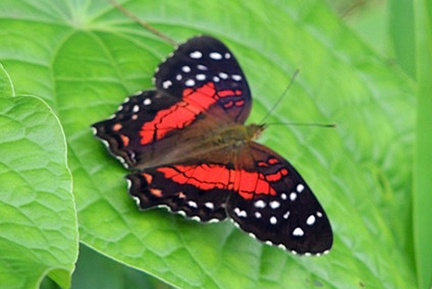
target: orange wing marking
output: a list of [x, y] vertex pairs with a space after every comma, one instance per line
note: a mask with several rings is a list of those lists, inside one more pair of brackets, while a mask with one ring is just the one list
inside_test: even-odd
[[[196, 89], [189, 88], [184, 90], [183, 95], [183, 100], [166, 109], [158, 111], [152, 121], [147, 122], [142, 126], [140, 132], [142, 146], [153, 141], [161, 139], [169, 132], [176, 129], [181, 129], [191, 124], [201, 112], [209, 109], [209, 107], [217, 102], [221, 98], [231, 96], [238, 96], [242, 94], [241, 90], [224, 90], [216, 92], [214, 83], [210, 82]], [[242, 106], [245, 101], [238, 101], [234, 104], [237, 106]]]
[[129, 137], [125, 136], [124, 134], [120, 134], [120, 137], [122, 140], [124, 147], [127, 147], [128, 146], [130, 141]]
[[192, 185], [200, 189], [205, 190], [218, 189], [233, 190], [237, 189], [239, 194], [245, 199], [252, 199], [256, 195], [276, 195], [276, 191], [271, 187], [270, 183], [274, 180], [279, 180], [284, 175], [286, 170], [281, 170], [277, 173], [269, 177], [261, 173], [255, 172], [250, 172], [243, 170], [237, 170], [227, 169], [225, 166], [213, 164], [203, 164], [198, 166], [192, 166], [178, 165], [170, 167], [162, 167], [157, 169], [157, 171], [163, 173], [165, 177], [170, 179], [179, 184], [187, 184]]

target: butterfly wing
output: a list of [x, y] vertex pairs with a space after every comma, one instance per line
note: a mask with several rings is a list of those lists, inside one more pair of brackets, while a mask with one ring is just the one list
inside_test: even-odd
[[227, 213], [241, 229], [252, 234], [260, 240], [277, 246], [281, 246], [295, 253], [302, 254], [312, 254], [317, 255], [325, 253], [331, 248], [333, 240], [331, 227], [328, 219], [323, 209], [309, 187], [300, 175], [289, 162], [268, 148], [252, 141], [238, 156], [238, 168], [235, 178], [235, 193], [230, 194], [227, 205]]
[[[185, 91], [194, 90], [200, 87], [209, 86], [213, 88], [217, 95], [216, 97], [217, 105], [224, 109], [231, 119], [236, 122], [243, 123], [247, 118], [250, 112], [251, 106], [251, 97], [248, 84], [243, 72], [231, 51], [220, 41], [210, 36], [201, 36], [192, 38], [185, 43], [179, 46], [170, 58], [160, 65], [155, 75], [155, 81], [156, 87], [165, 91], [171, 95], [182, 95]], [[200, 102], [196, 104], [200, 107]]]
[[148, 209], [154, 207], [167, 207], [174, 212], [180, 212], [190, 218], [194, 218], [203, 222], [224, 220], [227, 217], [225, 208], [228, 197], [232, 191], [232, 187], [233, 171], [223, 165], [202, 163], [200, 164], [183, 164], [164, 166], [156, 168], [146, 169], [146, 171], [129, 174], [127, 178], [130, 184], [129, 189], [130, 194], [137, 202], [138, 206], [142, 209]]
[[[225, 158], [222, 151], [213, 153], [211, 158], [200, 163], [173, 164], [149, 169], [128, 175], [130, 186], [129, 192], [137, 201], [141, 209], [164, 206], [169, 207], [171, 211], [184, 213], [188, 218], [196, 218], [201, 221], [222, 220], [229, 216], [243, 230], [252, 234], [257, 238], [262, 241], [281, 246], [295, 253], [316, 255], [323, 254], [332, 247], [332, 230], [326, 214], [311, 190], [296, 170], [284, 159], [269, 149], [256, 143], [246, 143], [244, 149]], [[227, 159], [235, 160], [235, 165], [231, 164]]]
[[[251, 106], [251, 100], [249, 88], [244, 75], [234, 56], [224, 44], [210, 36], [199, 36], [191, 39], [179, 46], [172, 56], [160, 65], [155, 75], [156, 90], [143, 91], [126, 99], [115, 114], [109, 119], [93, 124], [96, 136], [102, 139], [107, 145], [112, 154], [116, 155], [128, 168], [140, 168], [156, 166], [162, 164], [164, 160], [152, 161], [161, 157], [172, 162], [179, 161], [187, 152], [182, 149], [195, 142], [192, 134], [184, 133], [191, 127], [198, 127], [193, 131], [208, 130], [214, 127], [236, 122], [243, 123], [249, 114]], [[171, 153], [174, 145], [181, 148]]]

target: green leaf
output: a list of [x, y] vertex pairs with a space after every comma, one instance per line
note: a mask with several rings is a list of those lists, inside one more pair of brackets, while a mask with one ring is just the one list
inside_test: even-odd
[[[78, 241], [76, 216], [71, 188], [72, 182], [66, 159], [65, 139], [57, 118], [46, 104], [38, 98], [28, 96], [10, 97], [2, 96], [0, 106], [0, 252], [1, 256], [0, 267], [0, 288], [37, 288], [42, 279], [46, 274], [63, 288], [68, 288], [77, 255], [77, 247]], [[10, 80], [2, 77], [1, 82], [3, 88]], [[2, 91], [12, 91], [11, 87]]]
[[127, 172], [90, 133], [89, 125], [112, 114], [124, 98], [138, 90], [150, 88], [154, 69], [174, 49], [103, 1], [56, 1], [42, 0], [35, 6], [31, 0], [6, 0], [0, 13], [0, 25], [5, 28], [0, 37], [0, 56], [14, 80], [16, 92], [42, 95], [57, 113], [66, 133], [82, 242], [115, 260], [150, 273], [177, 287], [190, 288], [299, 288], [324, 286], [328, 288], [415, 288], [416, 276], [412, 251], [411, 204], [411, 173], [415, 100], [412, 81], [373, 52], [345, 27], [320, 1], [244, 0], [126, 1], [125, 7], [180, 43], [196, 34], [210, 34], [223, 40], [237, 57], [249, 81], [254, 97], [254, 106], [249, 122], [259, 122], [281, 95], [295, 69], [300, 68], [301, 73], [282, 102], [271, 114], [270, 122], [312, 122], [337, 123], [336, 129], [271, 126], [260, 141], [274, 149], [291, 161], [308, 182], [330, 217], [335, 235], [334, 248], [329, 255], [318, 258], [300, 258], [282, 250], [262, 244], [237, 229], [229, 222], [203, 225], [159, 209], [140, 212], [128, 196], [124, 176]]
[[432, 194], [429, 192], [432, 185], [432, 180], [430, 174], [432, 167], [432, 155], [431, 151], [432, 141], [431, 117], [432, 105], [432, 84], [430, 80], [432, 73], [432, 3], [425, 1], [414, 1], [415, 14], [417, 15], [415, 24], [416, 32], [416, 72], [418, 83], [417, 98], [418, 96], [416, 138], [414, 175], [413, 192], [413, 225], [417, 275], [419, 288], [431, 288], [432, 284], [432, 248], [432, 232], [429, 220], [430, 220], [429, 208], [432, 203]]
[[2, 64], [0, 62], [0, 97], [9, 97], [14, 96], [14, 90], [13, 85], [8, 73], [7, 72], [4, 68]]
[[388, 2], [389, 8], [389, 25], [390, 41], [394, 50], [396, 60], [401, 67], [411, 76], [415, 77], [415, 67], [416, 67], [414, 58], [415, 47], [414, 24], [413, 1], [403, 1], [391, 0]]
[[110, 259], [90, 249], [83, 244], [80, 248], [79, 257], [73, 277], [73, 280], [71, 289], [100, 288], [109, 289], [117, 289], [122, 288], [126, 289], [131, 288], [159, 289], [172, 288], [167, 285], [162, 285], [158, 279], [150, 280], [149, 276], [133, 268], [127, 267], [120, 263]]

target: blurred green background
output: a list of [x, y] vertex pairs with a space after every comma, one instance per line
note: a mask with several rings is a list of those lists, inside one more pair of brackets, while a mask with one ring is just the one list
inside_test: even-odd
[[[206, 236], [210, 230], [231, 236], [231, 233], [238, 239], [226, 245], [222, 256], [228, 256], [229, 264], [248, 263], [244, 260], [237, 260], [237, 257], [228, 255], [238, 249], [233, 243], [240, 242], [239, 247], [244, 243], [246, 250], [239, 253], [239, 255], [259, 259], [257, 272], [260, 284], [271, 284], [276, 289], [280, 280], [287, 280], [278, 275], [280, 272], [291, 272], [287, 278], [301, 276], [293, 280], [293, 284], [308, 284], [309, 288], [346, 288], [344, 284], [356, 284], [357, 288], [368, 288], [368, 281], [373, 286], [369, 288], [390, 288], [391, 284], [404, 284], [406, 289], [417, 281], [418, 288], [425, 289], [430, 288], [432, 255], [424, 252], [431, 252], [432, 230], [428, 229], [427, 221], [430, 220], [430, 205], [432, 203], [429, 191], [432, 186], [430, 179], [430, 163], [432, 162], [430, 147], [432, 147], [432, 132], [430, 128], [432, 122], [429, 115], [432, 109], [430, 23], [428, 15], [432, 15], [430, 3], [404, 0], [382, 1], [381, 0], [348, 1], [348, 0], [327, 0], [327, 4], [335, 17], [322, 18], [329, 19], [329, 26], [325, 29], [327, 34], [321, 38], [319, 28], [313, 22], [315, 15], [302, 15], [297, 18], [296, 13], [309, 12], [308, 5], [316, 5], [316, 1], [305, 1], [298, 5], [306, 8], [300, 12], [288, 10], [283, 12], [290, 16], [288, 23], [298, 25], [307, 32], [306, 37], [298, 39], [310, 39], [315, 37], [319, 39], [319, 45], [325, 46], [328, 39], [332, 42], [325, 49], [328, 49], [327, 53], [334, 52], [334, 55], [329, 56], [317, 55], [299, 76], [291, 94], [302, 97], [306, 112], [318, 112], [312, 116], [337, 116], [332, 107], [351, 105], [355, 108], [345, 114], [355, 111], [357, 105], [366, 111], [373, 106], [377, 100], [375, 92], [381, 97], [382, 88], [388, 85], [388, 94], [383, 95], [380, 103], [386, 105], [385, 100], [395, 101], [396, 105], [390, 104], [387, 111], [385, 108], [372, 111], [370, 115], [361, 115], [358, 120], [355, 115], [352, 119], [342, 113], [342, 120], [346, 117], [346, 123], [342, 123], [340, 127], [344, 127], [339, 136], [346, 146], [341, 154], [345, 153], [346, 156], [337, 160], [326, 159], [326, 156], [332, 156], [332, 141], [339, 143], [330, 137], [324, 141], [309, 131], [300, 133], [293, 128], [292, 135], [277, 135], [282, 132], [274, 130], [263, 138], [268, 144], [277, 144], [282, 136], [288, 143], [293, 139], [297, 142], [292, 151], [296, 152], [296, 147], [307, 146], [304, 158], [296, 156], [295, 162], [302, 164], [302, 160], [310, 156], [310, 164], [322, 164], [308, 169], [309, 163], [300, 168], [309, 175], [313, 175], [315, 179], [309, 178], [314, 185], [321, 184], [322, 195], [330, 194], [325, 189], [337, 187], [344, 189], [347, 183], [361, 188], [355, 192], [350, 187], [338, 196], [343, 198], [332, 201], [331, 197], [324, 200], [329, 206], [331, 212], [340, 222], [333, 222], [334, 230], [337, 231], [336, 241], [340, 248], [335, 248], [336, 258], [324, 260], [321, 257], [316, 263], [300, 258], [293, 260], [267, 246], [257, 247], [254, 240], [242, 239], [229, 225], [203, 226], [202, 231], [195, 236]], [[29, 28], [28, 23], [32, 21], [32, 13], [41, 13], [43, 19], [55, 18], [58, 21], [37, 23], [43, 29], [44, 35], [50, 35], [50, 32], [60, 38], [70, 32], [75, 37], [72, 42], [83, 43], [84, 58], [82, 55], [75, 55], [74, 46], [64, 45], [63, 58], [39, 74], [35, 73], [34, 76], [19, 78], [17, 76], [13, 81], [19, 92], [33, 92], [32, 87], [39, 95], [61, 113], [63, 124], [68, 129], [69, 160], [76, 180], [79, 179], [80, 183], [75, 185], [81, 186], [77, 189], [82, 191], [75, 196], [79, 218], [81, 218], [81, 239], [102, 252], [97, 252], [83, 244], [80, 244], [78, 261], [72, 277], [72, 289], [90, 289], [90, 288], [123, 289], [123, 288], [175, 288], [144, 272], [127, 266], [110, 258], [115, 258], [127, 264], [137, 264], [136, 266], [148, 270], [150, 266], [152, 273], [168, 280], [172, 280], [178, 287], [185, 284], [211, 284], [222, 289], [220, 278], [237, 274], [238, 271], [213, 271], [205, 266], [219, 264], [216, 259], [199, 263], [200, 252], [207, 252], [205, 246], [202, 246], [203, 239], [197, 243], [197, 250], [193, 251], [195, 244], [189, 244], [195, 235], [194, 227], [163, 214], [160, 216], [158, 212], [150, 212], [147, 220], [156, 220], [154, 226], [162, 225], [158, 237], [169, 239], [172, 237], [172, 244], [158, 247], [155, 244], [159, 244], [156, 236], [153, 240], [149, 233], [141, 238], [140, 233], [145, 232], [147, 223], [143, 225], [139, 221], [134, 207], [132, 212], [129, 198], [118, 198], [114, 191], [106, 194], [104, 190], [107, 186], [114, 190], [125, 191], [122, 177], [125, 173], [115, 160], [107, 159], [105, 153], [94, 148], [99, 148], [95, 143], [98, 141], [91, 139], [91, 146], [86, 147], [90, 143], [88, 134], [91, 132], [85, 130], [90, 123], [87, 119], [78, 116], [101, 113], [91, 106], [80, 105], [83, 98], [73, 98], [68, 94], [69, 87], [74, 87], [68, 71], [62, 70], [79, 62], [80, 65], [89, 65], [82, 69], [71, 70], [73, 75], [77, 71], [84, 72], [77, 81], [81, 88], [74, 92], [78, 94], [82, 91], [90, 91], [96, 95], [99, 93], [98, 86], [94, 84], [103, 79], [100, 91], [114, 92], [121, 96], [126, 94], [126, 90], [143, 88], [138, 86], [144, 81], [144, 84], [150, 85], [151, 73], [157, 64], [156, 62], [168, 55], [167, 46], [160, 44], [160, 49], [146, 47], [146, 42], [138, 39], [142, 32], [134, 32], [138, 25], [132, 25], [130, 20], [120, 13], [113, 13], [108, 3], [106, 9], [103, 1], [82, 0], [82, 1], [66, 1], [58, 6], [64, 8], [63, 3], [67, 8], [56, 11], [59, 14], [44, 15], [49, 9], [39, 9], [37, 5], [30, 7], [31, 1], [6, 1], [10, 10], [1, 11], [3, 16], [1, 20], [15, 25], [13, 33], [20, 36], [21, 23], [15, 23], [13, 20], [23, 16], [19, 14], [22, 11], [31, 11], [28, 18], [23, 17], [27, 22], [22, 32]], [[288, 72], [305, 63], [297, 63], [296, 57], [281, 59], [287, 55], [301, 53], [304, 47], [301, 47], [303, 43], [288, 43], [286, 49], [273, 45], [272, 43], [248, 42], [249, 39], [254, 39], [255, 35], [248, 35], [242, 40], [236, 43], [236, 39], [230, 39], [239, 51], [243, 48], [244, 55], [237, 56], [250, 78], [256, 80], [253, 84], [256, 95], [262, 97], [262, 91], [272, 95], [278, 95], [277, 85], [286, 86]], [[403, 163], [393, 166], [392, 161], [385, 159], [388, 155], [379, 155], [382, 148], [373, 146], [382, 140], [374, 141], [373, 137], [380, 137], [380, 132], [372, 132], [367, 130], [373, 127], [373, 121], [378, 121], [384, 129], [398, 125], [399, 115], [386, 115], [386, 117], [377, 116], [374, 112], [391, 113], [406, 105], [412, 105], [412, 107], [407, 107], [407, 118], [400, 116], [400, 119], [409, 121], [413, 111], [416, 111], [417, 125], [415, 133], [418, 136], [413, 151], [402, 151], [402, 155], [396, 155], [399, 151], [396, 148], [395, 156], [408, 161], [415, 159], [414, 165], [412, 163]], [[184, 19], [190, 19], [187, 9], [182, 4], [173, 4], [169, 9], [175, 9], [177, 5], [178, 15], [175, 14], [173, 22], [158, 19], [142, 19], [152, 21], [163, 30], [165, 26], [176, 31], [179, 40], [196, 29], [198, 34], [201, 27], [203, 30], [222, 34], [225, 38], [236, 34], [223, 35], [224, 26], [218, 27], [208, 27], [210, 22], [203, 21], [199, 27], [174, 27]], [[345, 72], [351, 76], [352, 83], [349, 83], [345, 87], [347, 90], [340, 93], [351, 96], [349, 89], [352, 84], [355, 90], [358, 87], [357, 95], [353, 99], [340, 97], [347, 102], [341, 102], [341, 104], [328, 104], [333, 100], [322, 92], [334, 92], [327, 87], [339, 83], [339, 68], [342, 68], [341, 74]], [[44, 67], [31, 58], [15, 58], [15, 54], [10, 52], [15, 43], [7, 36], [1, 39], [6, 39], [0, 46], [2, 52], [9, 57], [5, 62], [5, 68], [15, 72], [14, 69], [19, 72], [23, 63], [23, 67], [34, 63], [34, 71], [41, 71], [39, 66]], [[369, 194], [368, 188], [372, 193], [368, 195], [370, 203], [358, 204], [366, 206], [377, 200], [376, 208], [370, 208], [371, 214], [366, 216], [357, 216], [369, 210], [368, 208], [361, 208], [354, 214], [352, 220], [345, 220], [341, 217], [350, 216], [350, 212], [342, 212], [357, 209], [356, 200], [362, 200], [363, 189]], [[373, 253], [402, 248], [402, 252], [393, 252], [408, 264], [400, 264], [402, 272], [388, 272], [389, 268], [397, 268], [400, 265], [392, 263], [392, 260], [375, 260], [383, 256]], [[95, 43], [105, 41], [100, 47], [111, 47], [106, 54], [113, 57], [105, 62], [102, 61], [99, 54], [93, 58], [93, 47], [84, 46], [89, 39], [94, 40]], [[360, 170], [368, 172], [364, 177], [349, 179], [351, 158], [356, 161], [363, 158], [371, 158], [361, 164], [367, 164]], [[398, 149], [411, 148], [413, 142], [413, 131], [403, 131], [398, 135], [404, 139], [397, 139], [402, 145]], [[134, 64], [134, 58], [139, 59], [139, 54], [131, 51], [130, 59], [125, 47], [136, 46], [149, 48], [144, 57], [149, 59], [140, 59], [141, 62]], [[266, 114], [265, 99], [256, 97], [252, 117]], [[328, 73], [329, 82], [317, 83], [309, 79], [320, 80], [316, 75], [327, 73], [324, 71], [314, 72], [315, 68], [326, 68], [326, 64], [335, 64]], [[363, 134], [369, 137], [357, 138], [345, 133], [357, 125], [356, 121], [371, 122], [365, 127], [359, 125], [357, 130], [351, 134]], [[302, 118], [303, 111], [293, 109], [290, 118], [316, 122], [316, 118], [310, 119], [308, 115]], [[90, 181], [87, 179], [87, 172], [91, 179], [92, 173], [100, 173], [99, 177], [105, 177], [106, 182], [102, 188], [96, 186], [99, 179], [95, 178]], [[187, 253], [182, 255], [171, 254], [179, 243], [191, 245], [185, 250]], [[267, 33], [270, 35], [268, 39], [272, 39], [271, 35], [277, 35], [278, 29], [262, 29], [261, 36], [256, 26], [254, 32], [258, 33], [258, 39]], [[40, 288], [61, 288], [48, 277], [45, 277]], [[99, 102], [102, 111], [118, 106], [117, 102], [110, 98], [107, 103]], [[406, 205], [401, 212], [395, 207], [400, 200], [395, 200], [399, 195], [407, 198]], [[357, 39], [344, 42], [344, 36], [357, 35], [365, 43], [365, 47], [358, 45]], [[326, 175], [320, 175], [323, 171], [328, 173], [334, 170], [342, 175], [328, 178], [321, 182], [320, 178], [324, 178]], [[228, 19], [233, 23], [238, 23], [239, 34], [250, 32], [247, 29], [241, 30], [243, 19]], [[397, 87], [405, 91], [393, 91], [392, 80], [399, 79], [405, 84]], [[151, 3], [150, 0], [147, 5], [155, 5], [152, 9], [159, 9], [157, 15], [164, 15], [166, 7], [159, 7], [157, 2]], [[253, 47], [265, 49], [259, 52], [267, 57], [260, 57], [255, 51], [249, 51], [249, 45], [257, 44], [261, 46]], [[258, 280], [251, 277], [255, 272], [246, 272], [239, 283], [245, 280], [254, 282]], [[349, 44], [355, 46], [350, 53], [332, 51], [333, 48], [343, 47], [344, 49], [349, 49]], [[389, 244], [389, 248], [370, 248], [375, 244], [373, 237], [378, 236], [377, 244]], [[372, 80], [374, 73], [382, 73], [384, 75], [376, 86]], [[411, 98], [414, 85], [418, 95], [418, 109], [415, 108], [415, 102]], [[102, 228], [103, 220], [110, 220], [120, 226], [110, 229], [109, 224]], [[270, 87], [268, 82], [260, 82], [260, 73], [267, 77], [262, 79], [268, 80], [274, 76], [274, 85]], [[176, 230], [185, 230], [184, 236], [190, 236], [191, 239], [182, 239], [181, 242], [176, 243], [180, 237]], [[345, 63], [354, 60], [354, 73], [348, 69], [344, 72]], [[350, 58], [358, 50], [362, 56], [370, 57], [367, 60]], [[329, 27], [334, 27], [341, 37], [327, 37], [331, 30]], [[141, 231], [136, 231], [139, 238], [127, 239], [129, 231], [135, 231], [138, 228]], [[227, 16], [222, 8], [215, 12], [220, 20]], [[265, 13], [256, 17], [262, 17], [259, 23], [266, 23], [271, 27], [271, 20], [265, 19]], [[340, 280], [334, 280], [328, 276], [335, 276], [327, 273], [332, 269], [336, 268], [332, 273], [339, 274]], [[42, 56], [48, 50], [35, 44], [34, 51], [41, 51]], [[322, 147], [308, 146], [318, 139], [324, 144]], [[349, 59], [342, 65], [336, 61], [327, 61], [333, 57], [335, 59]], [[267, 268], [282, 268], [287, 271], [266, 272]], [[142, 243], [137, 242], [138, 239], [143, 242], [150, 240], [149, 248], [142, 248]], [[111, 171], [105, 173], [102, 168], [105, 164], [112, 165]], [[368, 231], [364, 239], [356, 235], [358, 229], [359, 234], [365, 230]], [[109, 78], [113, 69], [119, 78], [114, 80]], [[361, 148], [371, 149], [363, 154], [363, 152], [349, 151]], [[202, 266], [203, 269], [194, 275], [194, 266]], [[344, 28], [337, 30], [345, 24], [354, 34], [347, 33]], [[388, 220], [388, 216], [401, 216], [401, 220]], [[345, 269], [359, 270], [354, 272], [347, 272], [347, 276], [341, 276]], [[403, 123], [399, 125], [404, 128], [413, 128], [410, 123]], [[149, 261], [140, 259], [144, 255], [155, 258]], [[352, 145], [357, 139], [364, 140], [359, 146]], [[105, 31], [103, 26], [104, 22], [113, 25]], [[388, 285], [382, 280], [389, 280], [393, 274], [395, 278]], [[125, 1], [130, 7], [140, 1]], [[191, 264], [192, 267], [182, 271], [183, 264]], [[287, 37], [297, 39], [293, 30], [292, 35], [290, 30]], [[90, 163], [82, 167], [80, 161], [85, 159]], [[270, 76], [268, 75], [274, 71], [266, 71], [265, 69], [280, 69]], [[93, 61], [101, 65], [93, 71]], [[277, 7], [284, 1], [272, 1], [277, 4], [271, 7]], [[51, 84], [51, 72], [57, 72]], [[192, 257], [185, 262], [179, 256]], [[348, 200], [352, 203], [345, 207], [343, 201]], [[319, 104], [316, 106], [307, 102], [308, 99]], [[111, 237], [119, 234], [119, 244], [116, 243], [117, 239]], [[254, 2], [256, 10], [262, 3]], [[412, 185], [406, 178], [413, 176]], [[209, 259], [221, 257], [209, 254]], [[212, 274], [216, 272], [220, 275], [212, 279]], [[76, 13], [77, 15], [62, 15], [62, 13]], [[89, 29], [80, 35], [80, 29]], [[256, 249], [252, 253], [248, 251], [249, 247]], [[103, 162], [97, 164], [98, 158], [103, 159]], [[406, 232], [413, 232], [412, 236], [407, 236]], [[115, 58], [117, 52], [123, 57]], [[391, 146], [392, 140], [383, 141], [386, 144], [389, 142]], [[370, 247], [358, 249], [365, 244]], [[43, 80], [44, 73], [50, 75]], [[192, 276], [192, 280], [188, 283], [188, 276]], [[83, 146], [90, 149], [83, 152]], [[160, 267], [153, 269], [154, 263]], [[371, 116], [366, 120], [360, 117]], [[0, 275], [0, 288], [3, 288]], [[71, 19], [77, 23], [66, 22]], [[243, 3], [247, 9], [247, 0]], [[67, 5], [75, 6], [71, 10]], [[182, 34], [182, 28], [188, 31]], [[363, 81], [367, 84], [363, 86], [360, 84]], [[361, 182], [366, 179], [371, 183]], [[100, 16], [104, 21], [98, 22]], [[254, 56], [258, 58], [255, 65]], [[80, 179], [76, 176], [86, 175]], [[152, 43], [152, 35], [148, 39]], [[315, 153], [321, 149], [323, 153]], [[309, 44], [315, 44], [313, 39]], [[281, 110], [289, 107], [287, 104]], [[120, 86], [116, 81], [121, 80]], [[249, 21], [253, 21], [254, 14]], [[317, 23], [325, 22], [321, 19]], [[408, 207], [412, 204], [412, 211]], [[377, 89], [371, 92], [368, 89]], [[281, 112], [276, 110], [275, 115]], [[95, 191], [95, 194], [86, 194]], [[402, 237], [396, 240], [395, 236]], [[340, 22], [332, 20], [337, 18]], [[59, 9], [53, 4], [54, 9]], [[323, 117], [325, 122], [329, 120]], [[384, 130], [382, 134], [387, 136]], [[100, 216], [100, 220], [94, 220]], [[397, 173], [403, 171], [401, 175]]]
[[[403, 60], [400, 64], [409, 75], [414, 76], [414, 55], [412, 55], [414, 42], [413, 35], [413, 25], [411, 17], [404, 17], [398, 18], [398, 21], [405, 18], [406, 22], [400, 23], [403, 29], [392, 29], [391, 24], [393, 23], [390, 17], [391, 1], [377, 0], [327, 0], [328, 4], [337, 15], [371, 47], [384, 57], [394, 61], [399, 54], [399, 60]], [[95, 252], [83, 245], [81, 245], [76, 269], [73, 275], [72, 284], [72, 289], [82, 289], [103, 288], [108, 289], [141, 288], [152, 289], [175, 288], [147, 274], [125, 266], [114, 261]], [[393, 43], [394, 39], [399, 39], [400, 37], [392, 38], [391, 34], [401, 30], [403, 34], [411, 35], [412, 41], [402, 41], [402, 43]], [[56, 284], [49, 279], [45, 279], [42, 288], [47, 289], [59, 288]], [[403, 11], [404, 15], [409, 15], [412, 11], [411, 3], [406, 3], [407, 9]]]

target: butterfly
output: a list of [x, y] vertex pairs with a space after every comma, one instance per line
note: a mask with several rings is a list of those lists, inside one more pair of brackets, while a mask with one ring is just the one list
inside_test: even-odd
[[329, 252], [333, 241], [331, 225], [322, 207], [302, 177], [287, 160], [269, 148], [255, 142], [266, 126], [262, 124], [244, 124], [251, 110], [251, 93], [245, 76], [231, 51], [221, 41], [209, 36], [198, 36], [190, 39], [177, 47], [173, 54], [159, 66], [154, 76], [155, 89], [141, 91], [126, 99], [111, 118], [93, 124], [95, 135], [105, 143], [112, 154], [121, 160], [130, 171], [126, 178], [129, 183], [129, 192], [142, 210], [158, 207], [166, 207], [185, 216], [202, 222], [219, 221], [229, 218], [241, 229], [265, 243], [281, 247], [295, 254], [308, 255], [320, 255]]

